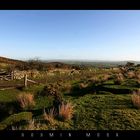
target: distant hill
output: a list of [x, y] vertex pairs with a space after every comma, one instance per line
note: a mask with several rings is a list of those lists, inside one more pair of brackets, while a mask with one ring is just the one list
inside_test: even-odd
[[[100, 60], [58, 60], [58, 61], [66, 64], [77, 65], [83, 66], [87, 66], [102, 67], [100, 66], [105, 67], [115, 67], [121, 65], [126, 65], [127, 62], [131, 62], [136, 64], [134, 65], [140, 64], [140, 61], [134, 61], [130, 60], [126, 61], [114, 61]], [[50, 61], [53, 62], [53, 60]]]
[[0, 63], [13, 64], [26, 63], [24, 61], [12, 59], [4, 57], [1, 57], [0, 55]]
[[92, 61], [88, 60], [90, 61], [76, 60], [52, 60], [48, 61], [44, 60], [45, 61], [41, 60], [33, 60], [35, 59], [25, 61], [19, 60], [17, 60], [13, 59], [0, 56], [0, 63], [1, 65], [4, 64], [6, 65], [9, 64], [16, 66], [16, 68], [21, 69], [19, 70], [23, 70], [26, 69], [24, 70], [33, 69], [42, 70], [58, 68], [69, 69], [80, 69], [88, 66], [91, 67], [115, 67], [119, 65], [124, 65], [128, 62], [132, 62], [136, 64], [140, 64], [140, 62], [138, 61]]
[[16, 66], [14, 67], [21, 70], [24, 70], [34, 69], [41, 70], [46, 69], [61, 68], [68, 69], [72, 68], [72, 65], [70, 64], [66, 64], [62, 62], [46, 62], [39, 60], [33, 60], [35, 59], [25, 61], [12, 59], [4, 57], [1, 57], [0, 55], [0, 66], [3, 66], [3, 64], [8, 65]]

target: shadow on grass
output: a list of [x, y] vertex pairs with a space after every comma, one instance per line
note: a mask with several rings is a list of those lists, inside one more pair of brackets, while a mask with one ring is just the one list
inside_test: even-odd
[[70, 96], [77, 97], [84, 96], [84, 95], [89, 93], [92, 92], [92, 93], [96, 91], [96, 87], [95, 89], [96, 86], [95, 85], [86, 87], [87, 88], [81, 88], [77, 85], [74, 85], [70, 91], [69, 93], [65, 94], [65, 96]]
[[43, 111], [44, 111], [42, 107], [41, 109], [31, 110], [27, 110], [31, 112], [32, 112], [33, 116], [34, 117], [38, 116], [43, 115]]
[[[133, 88], [121, 87], [121, 85], [108, 84], [104, 84], [100, 83], [102, 84], [91, 84], [88, 86], [84, 88], [80, 88], [79, 85], [74, 85], [69, 93], [65, 94], [65, 96], [67, 96], [78, 97], [83, 96], [87, 94], [95, 94], [93, 93], [97, 94], [100, 94], [102, 92], [106, 92], [114, 94], [128, 94], [132, 93], [133, 89], [134, 90]], [[114, 87], [110, 87], [112, 86], [114, 85]]]
[[14, 114], [19, 112], [19, 109], [16, 103], [17, 102], [0, 102], [0, 121], [1, 121], [10, 115]]

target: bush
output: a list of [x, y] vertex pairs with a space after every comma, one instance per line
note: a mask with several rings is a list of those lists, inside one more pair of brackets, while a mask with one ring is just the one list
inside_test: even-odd
[[59, 105], [59, 119], [63, 121], [69, 120], [73, 117], [74, 109], [73, 111], [74, 106], [70, 103], [64, 103], [64, 101], [60, 107]]
[[120, 73], [116, 75], [115, 75], [114, 79], [115, 77], [114, 82], [114, 83], [119, 85], [120, 84], [124, 81], [124, 79], [123, 74]]
[[39, 95], [42, 96], [50, 96], [51, 95], [52, 96], [57, 95], [59, 91], [58, 90], [58, 86], [56, 85], [51, 84], [44, 86], [44, 87], [42, 91], [41, 91]]
[[0, 123], [0, 130], [4, 130], [5, 129], [9, 126], [11, 126], [15, 124], [16, 123], [23, 121], [28, 121], [32, 119], [32, 113], [30, 112], [24, 112], [20, 113], [12, 115]]
[[17, 96], [17, 101], [19, 105], [22, 109], [26, 109], [24, 108], [30, 109], [35, 105], [34, 96], [33, 94], [29, 93], [22, 93]]
[[136, 108], [140, 109], [140, 90], [136, 91], [134, 91], [132, 96], [132, 100], [133, 104]]

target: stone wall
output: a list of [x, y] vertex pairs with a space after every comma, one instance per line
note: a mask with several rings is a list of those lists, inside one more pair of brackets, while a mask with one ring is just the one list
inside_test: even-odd
[[15, 70], [14, 73], [14, 79], [20, 79], [24, 78], [24, 76], [26, 73], [28, 77], [33, 78], [37, 78], [35, 77], [39, 76], [39, 72], [36, 70], [23, 71]]

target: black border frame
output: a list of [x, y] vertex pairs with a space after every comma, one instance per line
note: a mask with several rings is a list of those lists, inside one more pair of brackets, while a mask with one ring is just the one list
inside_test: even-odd
[[35, 140], [39, 140], [56, 139], [75, 139], [73, 138], [82, 139], [101, 139], [115, 139], [117, 140], [122, 139], [126, 139], [128, 138], [138, 140], [140, 139], [140, 130], [135, 130], [137, 131], [131, 130], [126, 130], [128, 131], [122, 130], [103, 130], [46, 130], [48, 131], [42, 130], [44, 131], [38, 130], [40, 131], [34, 130], [33, 131], [29, 130], [24, 131], [18, 130], [11, 130], [6, 131], [0, 131], [0, 138], [4, 139], [22, 140], [29, 140], [27, 139]]
[[[30, 1], [20, 1], [22, 0], [16, 1], [6, 1], [2, 0], [4, 1], [0, 1], [0, 10], [140, 10], [140, 2], [137, 0], [130, 1], [128, 0], [84, 0], [86, 1], [68, 0], [63, 1], [61, 0], [50, 0], [42, 1], [40, 0], [32, 2]], [[77, 130], [71, 131], [73, 130], [65, 130], [61, 131], [57, 130], [53, 131], [48, 130], [46, 131], [42, 131], [38, 130], [40, 131], [0, 131], [0, 138], [3, 139], [8, 139], [21, 140], [25, 139], [26, 140], [30, 139], [34, 140], [34, 139], [38, 140], [55, 139], [53, 138], [62, 139], [71, 139], [75, 138], [86, 139], [124, 139], [128, 138], [135, 139], [140, 139], [140, 130], [133, 131], [127, 130], [118, 131], [112, 130], [108, 131], [104, 130], [89, 130], [83, 131]], [[54, 133], [54, 137], [50, 137], [48, 133]], [[90, 137], [86, 137], [87, 133], [91, 135]], [[41, 137], [40, 136], [41, 132], [45, 136]], [[71, 133], [72, 137], [68, 137], [69, 133]], [[96, 136], [100, 133], [100, 137]], [[116, 134], [120, 135], [117, 138]], [[24, 134], [24, 137], [22, 137], [22, 134]], [[62, 132], [62, 136], [60, 136], [61, 134]], [[33, 137], [30, 135], [34, 135]], [[109, 133], [109, 137], [107, 136]]]
[[28, 0], [12, 0], [6, 1], [8, 0], [2, 0], [4, 1], [0, 1], [0, 9], [3, 10], [139, 10], [140, 8], [140, 1], [136, 0], [43, 0], [45, 1], [41, 0], [32, 1]]

